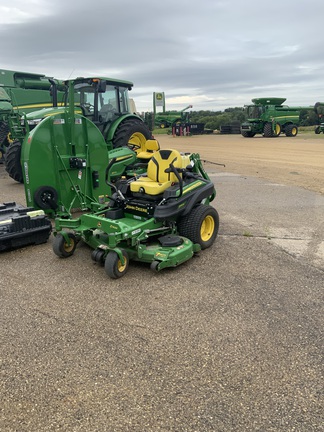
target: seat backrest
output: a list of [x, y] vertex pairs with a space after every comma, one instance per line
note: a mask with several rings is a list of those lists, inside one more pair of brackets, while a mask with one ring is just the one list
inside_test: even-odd
[[135, 149], [135, 150], [137, 153], [137, 157], [140, 159], [150, 159], [154, 153], [161, 149], [160, 148], [158, 141], [154, 139], [149, 139], [142, 145], [143, 149]]
[[152, 180], [156, 182], [162, 183], [170, 181], [173, 182], [178, 182], [178, 180], [174, 173], [170, 172], [166, 173], [165, 170], [170, 167], [171, 162], [175, 168], [182, 168], [182, 158], [180, 154], [177, 150], [160, 150], [154, 153], [148, 164], [147, 171], [147, 176]]
[[150, 139], [145, 142], [145, 147], [146, 151], [151, 151], [151, 152], [160, 150], [160, 147], [158, 141], [154, 139]]

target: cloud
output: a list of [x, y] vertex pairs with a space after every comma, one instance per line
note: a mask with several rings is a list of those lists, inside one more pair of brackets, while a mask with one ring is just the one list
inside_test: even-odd
[[212, 109], [216, 110], [247, 103], [254, 97], [269, 96], [287, 97], [287, 103], [310, 104], [321, 99], [323, 60], [321, 55], [323, 43], [321, 33], [324, 4], [321, 0], [311, 0], [304, 2], [272, 0], [271, 7], [256, 0], [238, 1], [195, 0], [154, 2], [150, 0], [109, 0], [98, 0], [92, 4], [84, 0], [59, 1], [53, 2], [42, 0], [26, 2], [12, 0], [0, 5], [1, 26], [0, 31], [0, 48], [2, 55], [1, 68], [42, 73], [60, 78], [91, 75], [102, 75], [133, 81], [135, 85], [132, 94], [139, 110], [152, 110], [152, 92], [165, 91], [167, 109], [181, 109], [192, 102], [194, 109]]

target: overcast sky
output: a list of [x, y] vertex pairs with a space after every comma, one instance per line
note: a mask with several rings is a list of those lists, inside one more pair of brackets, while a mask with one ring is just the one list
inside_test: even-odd
[[269, 1], [249, 0], [68, 0], [0, 0], [0, 69], [40, 73], [62, 79], [95, 75], [126, 79], [135, 83], [131, 95], [135, 101], [138, 111], [149, 111], [153, 109], [152, 93], [164, 91], [166, 96], [166, 109], [181, 109], [192, 103], [194, 110], [222, 110], [228, 107], [242, 106], [255, 97], [286, 97], [288, 105], [312, 105], [318, 101], [324, 101], [324, 0], [275, 0]]

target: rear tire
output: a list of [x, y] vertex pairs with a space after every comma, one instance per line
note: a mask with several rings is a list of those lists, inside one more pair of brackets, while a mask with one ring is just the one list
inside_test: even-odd
[[219, 228], [219, 215], [215, 208], [209, 205], [199, 204], [198, 206], [193, 208], [189, 214], [180, 219], [178, 226], [178, 231], [180, 235], [186, 237], [194, 243], [198, 243], [201, 247], [201, 249], [205, 249], [211, 246], [214, 242], [217, 236]]
[[0, 147], [8, 147], [9, 144], [8, 139], [8, 135], [10, 131], [9, 128], [8, 123], [4, 121], [3, 121], [1, 122], [0, 123]]
[[272, 124], [270, 123], [266, 123], [264, 127], [263, 134], [264, 137], [268, 138], [273, 137]]
[[278, 123], [276, 123], [275, 128], [275, 132], [273, 134], [274, 137], [278, 137], [281, 133], [282, 129], [281, 130], [281, 125]]
[[21, 160], [21, 144], [20, 142], [16, 140], [8, 147], [6, 152], [5, 155], [5, 160], [6, 170], [11, 178], [20, 183], [23, 183], [23, 173], [20, 158]]
[[145, 143], [147, 140], [152, 138], [152, 135], [145, 123], [138, 119], [131, 118], [124, 121], [119, 125], [115, 133], [113, 140], [113, 148], [117, 148], [126, 146], [144, 149], [145, 147]]
[[297, 125], [293, 124], [288, 124], [285, 128], [285, 133], [287, 137], [295, 137], [298, 133], [298, 129]]

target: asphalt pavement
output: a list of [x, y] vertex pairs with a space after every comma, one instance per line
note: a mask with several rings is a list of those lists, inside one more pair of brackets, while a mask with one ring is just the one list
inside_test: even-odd
[[[214, 204], [220, 215], [220, 233], [213, 246], [179, 267], [154, 273], [145, 264], [131, 263], [128, 273], [118, 281], [109, 279], [104, 270], [90, 259], [91, 250], [80, 243], [74, 255], [67, 259], [59, 259], [52, 251], [52, 236], [46, 244], [1, 253], [0, 300], [0, 377], [0, 428], [1, 432], [85, 431], [139, 432], [174, 431], [184, 432], [273, 431], [323, 432], [323, 306], [324, 268], [324, 196], [298, 188], [218, 171], [211, 174], [218, 191]], [[0, 165], [0, 202], [13, 201], [24, 204], [23, 186], [11, 181]]]

